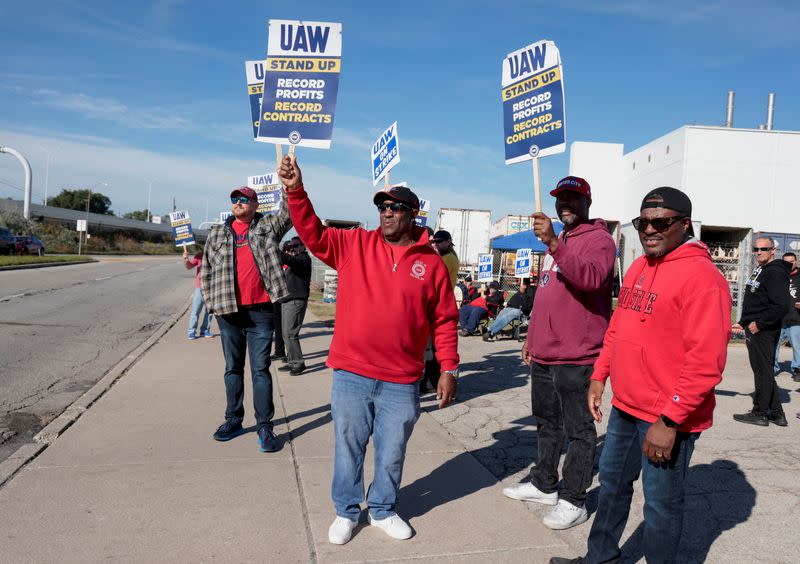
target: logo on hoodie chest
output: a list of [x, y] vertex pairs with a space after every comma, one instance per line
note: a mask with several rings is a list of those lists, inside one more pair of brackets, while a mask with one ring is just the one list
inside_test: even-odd
[[652, 315], [654, 302], [657, 300], [657, 294], [652, 292], [643, 290], [639, 288], [622, 287], [619, 294], [617, 308], [627, 309]]
[[424, 281], [424, 277], [427, 271], [427, 265], [420, 260], [416, 260], [412, 265], [410, 271], [411, 277]]

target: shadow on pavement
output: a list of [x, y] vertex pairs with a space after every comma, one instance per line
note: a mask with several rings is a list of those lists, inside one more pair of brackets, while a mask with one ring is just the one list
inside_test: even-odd
[[[749, 519], [756, 502], [756, 492], [747, 480], [744, 473], [735, 462], [728, 460], [717, 460], [709, 464], [702, 464], [690, 467], [686, 488], [683, 532], [679, 553], [679, 561], [683, 563], [704, 563], [712, 545], [722, 533]], [[643, 531], [642, 522], [622, 547], [623, 562], [635, 562], [643, 558], [641, 547]]]
[[459, 401], [466, 401], [485, 395], [512, 388], [521, 387], [527, 385], [529, 378], [529, 368], [522, 363], [518, 351], [504, 351], [486, 355], [481, 361], [464, 363], [460, 364], [460, 371], [464, 376], [459, 379]]

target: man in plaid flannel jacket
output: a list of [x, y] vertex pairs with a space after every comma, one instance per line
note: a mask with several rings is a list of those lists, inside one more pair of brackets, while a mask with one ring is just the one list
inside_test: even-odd
[[292, 226], [285, 195], [282, 191], [280, 210], [276, 214], [267, 216], [257, 213], [258, 201], [256, 192], [247, 186], [231, 192], [232, 214], [224, 224], [212, 227], [206, 242], [200, 277], [203, 298], [210, 311], [217, 316], [225, 362], [226, 411], [225, 421], [213, 435], [216, 440], [227, 441], [243, 433], [244, 366], [246, 351], [250, 347], [250, 358], [254, 409], [261, 452], [275, 452], [282, 446], [272, 432], [274, 409], [271, 375], [269, 371], [271, 343], [274, 325], [273, 310], [289, 294], [283, 271], [279, 242]]

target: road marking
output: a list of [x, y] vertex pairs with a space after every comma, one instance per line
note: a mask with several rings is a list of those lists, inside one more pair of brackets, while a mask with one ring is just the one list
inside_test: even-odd
[[108, 276], [103, 277], [99, 278], [96, 278], [95, 281], [100, 281], [109, 279], [113, 276], [110, 275]]
[[20, 294], [16, 294], [7, 296], [0, 298], [0, 302], [8, 301], [15, 298], [20, 297], [22, 297], [26, 295], [25, 293], [18, 293]]

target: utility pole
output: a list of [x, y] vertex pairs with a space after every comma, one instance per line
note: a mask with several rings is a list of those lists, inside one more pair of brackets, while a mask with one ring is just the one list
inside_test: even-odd
[[148, 223], [151, 222], [151, 215], [152, 217], [150, 205], [151, 207], [151, 199], [152, 181], [148, 180], [147, 181], [149, 186], [148, 190], [147, 207], [147, 219]]

